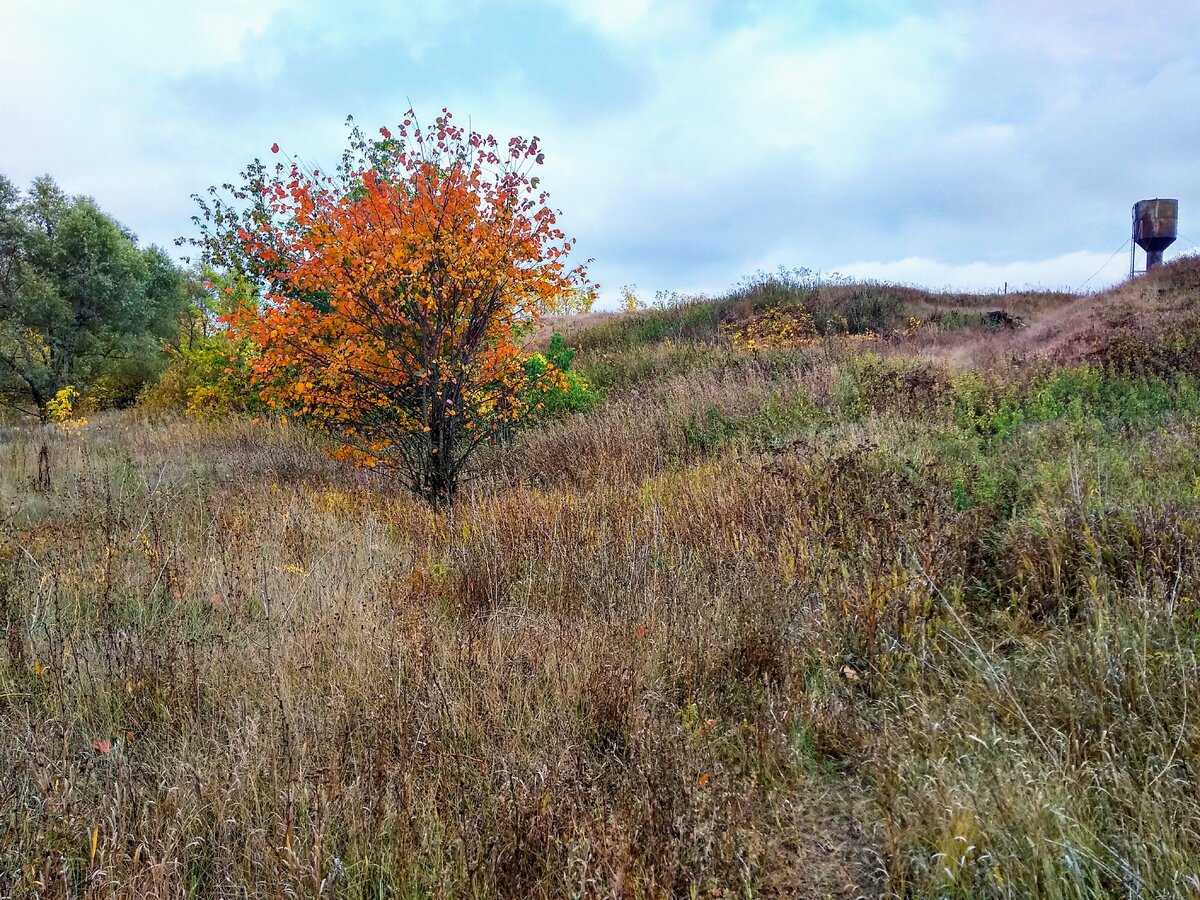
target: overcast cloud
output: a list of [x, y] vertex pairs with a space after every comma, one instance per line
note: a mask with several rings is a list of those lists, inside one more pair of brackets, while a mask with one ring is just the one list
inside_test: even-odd
[[22, 184], [49, 172], [69, 191], [89, 194], [147, 241], [165, 245], [191, 230], [192, 194], [230, 178], [274, 142], [317, 164], [339, 157], [348, 113], [368, 128], [398, 123], [410, 100], [428, 117], [444, 106], [485, 132], [541, 136], [549, 160], [542, 178], [611, 304], [620, 285], [634, 282], [642, 290], [718, 291], [759, 268], [798, 267], [941, 287], [980, 289], [1033, 285], [1074, 288], [1098, 270], [1089, 288], [1117, 281], [1128, 268], [1128, 252], [1109, 257], [1128, 236], [1130, 205], [1141, 197], [1170, 196], [1181, 200], [1180, 239], [1167, 256], [1195, 249], [1200, 230], [1200, 0], [1168, 0], [1149, 6], [1104, 0], [720, 2], [716, 0], [414, 0], [386, 3], [261, 0], [207, 0], [202, 4], [5, 0], [0, 41], [0, 171]]

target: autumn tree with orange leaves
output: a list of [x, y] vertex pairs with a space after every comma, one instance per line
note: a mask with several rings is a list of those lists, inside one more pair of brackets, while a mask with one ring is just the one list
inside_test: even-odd
[[332, 174], [310, 169], [295, 161], [269, 168], [258, 160], [244, 171], [244, 185], [211, 190], [200, 202], [201, 244], [207, 264], [245, 274], [260, 283], [265, 302], [234, 317], [229, 326], [259, 347], [252, 380], [269, 406], [331, 434], [342, 457], [398, 474], [416, 494], [438, 507], [451, 503], [473, 452], [530, 413], [540, 389], [551, 389], [562, 374], [551, 369], [531, 392], [519, 343], [522, 335], [564, 298], [594, 293], [584, 266], [568, 264], [573, 242], [565, 238], [532, 170], [544, 161], [538, 139], [512, 138], [507, 144], [454, 124], [448, 111], [422, 127], [410, 109], [401, 125], [373, 140], [355, 127], [341, 163]]

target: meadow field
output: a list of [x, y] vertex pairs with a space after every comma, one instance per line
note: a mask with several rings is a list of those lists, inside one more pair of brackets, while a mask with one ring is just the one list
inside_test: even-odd
[[823, 284], [783, 274], [750, 281], [718, 300], [677, 301], [640, 312], [550, 323], [534, 347], [560, 329], [598, 402], [588, 411], [548, 418], [486, 449], [452, 510], [435, 512], [379, 476], [329, 459], [318, 436], [276, 420], [155, 414], [143, 407], [94, 415], [86, 425], [0, 427], [0, 895], [18, 897], [1187, 897], [1200, 892], [1200, 266], [1193, 258], [1102, 294], [947, 295], [881, 285]]

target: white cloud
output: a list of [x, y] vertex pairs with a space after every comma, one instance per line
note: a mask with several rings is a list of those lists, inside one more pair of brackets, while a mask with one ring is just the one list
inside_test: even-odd
[[[1162, 4], [1153, 16], [1114, 2], [1045, 4], [1019, 0], [1018, 5], [992, 2], [806, 38], [786, 15], [765, 14], [751, 25], [678, 37], [645, 14], [631, 54], [643, 54], [651, 79], [645, 94], [618, 119], [565, 127], [546, 142], [553, 160], [570, 160], [552, 173], [557, 198], [599, 247], [639, 256], [611, 268], [627, 280], [687, 288], [778, 264], [831, 268], [850, 245], [882, 262], [861, 264], [882, 276], [986, 290], [1009, 283], [1074, 287], [1089, 277], [1127, 233], [1128, 205], [1142, 196], [1200, 196], [1200, 178], [1186, 145], [1200, 137], [1200, 117], [1189, 100], [1200, 88], [1200, 75], [1189, 43], [1200, 23], [1195, 4]], [[1114, 279], [1128, 267], [1118, 257], [1089, 286]]]
[[[160, 240], [187, 229], [188, 193], [229, 177], [273, 140], [324, 161], [339, 153], [346, 111], [368, 126], [395, 119], [413, 70], [438, 72], [411, 92], [424, 113], [446, 105], [487, 132], [541, 135], [549, 162], [543, 178], [583, 254], [597, 256], [593, 274], [608, 288], [635, 281], [644, 289], [719, 290], [747, 272], [780, 264], [828, 269], [851, 257], [871, 276], [984, 288], [1010, 283], [1078, 284], [1127, 236], [1129, 204], [1143, 196], [1179, 196], [1184, 228], [1200, 197], [1194, 147], [1200, 145], [1200, 65], [1193, 48], [1200, 12], [1194, 2], [1161, 2], [1152, 15], [1113, 0], [988, 0], [900, 5], [786, 3], [723, 4], [710, 0], [550, 0], [480, 0], [329, 4], [319, 0], [214, 0], [192, 7], [133, 1], [85, 5], [58, 0], [8, 0], [0, 81], [5, 117], [0, 139], [3, 172], [21, 182], [48, 170], [69, 190], [92, 193], [120, 219]], [[367, 68], [317, 99], [276, 104], [273, 92], [290, 88], [281, 73], [319, 73], [371, 47], [387, 71]], [[564, 102], [549, 84], [574, 61], [568, 52], [547, 63], [549, 40], [589, 58], [572, 85], [608, 99], [594, 104]], [[487, 12], [513, 29], [474, 46], [481, 59], [454, 60], [455, 40]], [[255, 99], [223, 113], [218, 100], [197, 111], [210, 95], [234, 98], [240, 85]], [[398, 85], [387, 99], [367, 90], [376, 79]]]
[[1034, 289], [1075, 291], [1103, 289], [1128, 276], [1129, 252], [1118, 252], [1115, 256], [1087, 251], [1075, 251], [1046, 259], [1016, 261], [1000, 264], [979, 261], [962, 264], [955, 264], [919, 257], [912, 257], [890, 261], [856, 261], [837, 267], [839, 273], [860, 279], [921, 286], [934, 290], [943, 289], [972, 292], [1001, 292], [1006, 284], [1009, 290]]
[[610, 36], [626, 38], [636, 35], [643, 27], [654, 5], [653, 0], [569, 0], [568, 6], [577, 18]]
[[[266, 61], [252, 50], [253, 41], [265, 32], [281, 5], [280, 0], [208, 0], [203, 4], [174, 4], [147, 2], [79, 3], [66, 0], [18, 0], [5, 8], [5, 51], [0, 57], [0, 78], [5, 120], [0, 132], [0, 152], [5, 174], [22, 184], [48, 171], [70, 192], [94, 195], [119, 218], [135, 228], [170, 208], [178, 209], [194, 187], [192, 172], [180, 165], [189, 147], [203, 147], [212, 137], [187, 121], [188, 110], [162, 105], [163, 82], [197, 73], [237, 69], [257, 73]], [[186, 217], [176, 224], [176, 234], [186, 226]], [[172, 235], [154, 234], [160, 242]]]
[[[800, 181], [819, 182], [831, 192], [897, 149], [905, 134], [938, 132], [944, 108], [946, 65], [962, 52], [958, 34], [951, 28], [935, 29], [909, 19], [880, 30], [831, 36], [817, 45], [800, 47], [781, 21], [766, 20], [728, 32], [693, 33], [686, 42], [668, 31], [643, 31], [635, 54], [648, 72], [648, 85], [639, 103], [614, 118], [541, 129], [552, 159], [551, 175], [562, 175], [567, 187], [555, 196], [575, 215], [610, 233], [637, 229], [641, 222], [655, 229], [672, 208], [697, 202], [718, 206], [737, 205], [738, 184], [750, 178], [775, 177], [783, 186]], [[652, 44], [661, 52], [646, 54]], [[743, 208], [737, 215], [755, 215]]]
[[206, 0], [201, 4], [182, 4], [132, 0], [103, 3], [81, 3], [68, 0], [16, 0], [6, 5], [5, 25], [9, 35], [19, 35], [19, 39], [6, 41], [5, 55], [0, 60], [4, 76], [32, 85], [29, 75], [53, 69], [69, 78], [74, 87], [86, 93], [121, 82], [133, 83], [140, 79], [172, 77], [249, 61], [246, 50], [248, 40], [263, 33], [283, 5], [283, 0]]

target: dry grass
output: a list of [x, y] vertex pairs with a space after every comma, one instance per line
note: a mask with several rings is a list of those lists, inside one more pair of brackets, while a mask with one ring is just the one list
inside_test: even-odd
[[[327, 459], [298, 429], [100, 417], [75, 437], [10, 428], [0, 436], [0, 894], [19, 896], [712, 896], [1188, 896], [1200, 891], [1198, 669], [1200, 573], [1200, 396], [1186, 367], [1083, 369], [1025, 365], [986, 377], [923, 362], [887, 343], [879, 356], [843, 340], [776, 354], [713, 346], [699, 308], [674, 321], [647, 319], [661, 340], [626, 340], [625, 324], [580, 336], [582, 364], [627, 372], [600, 409], [533, 429], [490, 451], [454, 514], [443, 516]], [[34, 487], [41, 440], [51, 441], [51, 489]], [[1070, 310], [1056, 298], [1028, 298], [1028, 317]], [[1020, 341], [1025, 333], [964, 328], [968, 340]], [[1072, 358], [1100, 358], [1113, 348], [1088, 345]], [[909, 347], [940, 353], [918, 330]], [[859, 302], [849, 287], [821, 303]]]
[[[871, 881], [877, 863], [846, 814], [844, 787], [809, 757], [791, 758], [791, 732], [804, 700], [788, 696], [786, 660], [751, 571], [711, 582], [712, 560], [698, 570], [659, 509], [633, 485], [592, 495], [515, 490], [474, 500], [445, 522], [405, 498], [369, 493], [351, 480], [313, 477], [327, 466], [293, 434], [145, 429], [115, 423], [55, 449], [54, 488], [48, 496], [31, 492], [32, 444], [8, 445], [3, 590], [9, 633], [2, 722], [5, 806], [13, 809], [0, 857], [7, 892], [272, 893], [392, 896], [656, 893], [711, 887], [765, 891], [802, 877], [837, 894]], [[687, 486], [698, 499], [743, 506], [756, 492], [746, 481], [711, 494], [712, 474]], [[787, 847], [802, 848], [817, 868], [772, 871]], [[731, 683], [720, 669], [731, 658], [742, 668]]]
[[598, 324], [622, 316], [620, 312], [598, 311], [587, 313], [543, 316], [539, 321], [536, 331], [526, 339], [526, 348], [532, 350], [545, 350], [552, 335], [556, 332], [562, 333], [569, 344], [574, 344], [580, 333]]

